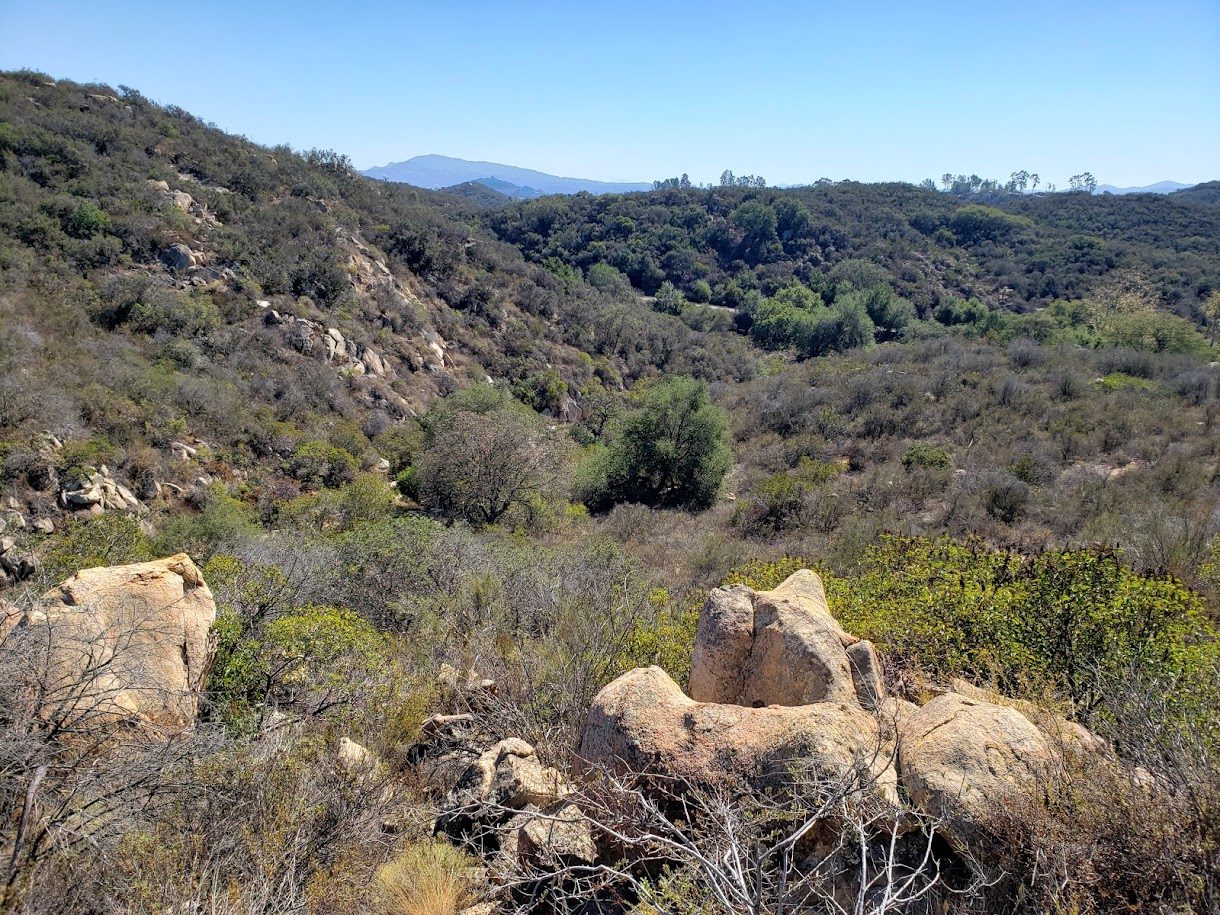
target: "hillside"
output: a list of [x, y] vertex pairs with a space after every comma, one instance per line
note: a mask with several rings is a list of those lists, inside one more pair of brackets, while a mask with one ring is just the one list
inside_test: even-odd
[[470, 181], [440, 189], [443, 193], [464, 198], [483, 208], [493, 208], [506, 205], [517, 199], [491, 187], [483, 181]]
[[[683, 323], [640, 306], [626, 308], [582, 284], [570, 285], [524, 262], [516, 251], [476, 232], [477, 207], [456, 197], [362, 179], [335, 153], [264, 149], [222, 134], [178, 109], [158, 107], [137, 95], [22, 76], [3, 78], [0, 217], [6, 393], [2, 426], [12, 480], [21, 461], [37, 461], [30, 436], [45, 430], [78, 442], [79, 454], [61, 469], [105, 463], [134, 489], [155, 481], [189, 484], [175, 466], [170, 444], [210, 445], [215, 467], [226, 479], [279, 465], [307, 443], [325, 441], [358, 467], [374, 467], [380, 458], [374, 440], [405, 418], [422, 413], [437, 396], [486, 377], [539, 388], [534, 405], [558, 416], [572, 410], [581, 389], [602, 375], [617, 385], [656, 371], [731, 373], [727, 360], [749, 371], [730, 339], [709, 339], [707, 352]], [[55, 511], [53, 489], [23, 492], [42, 511]]]
[[422, 155], [405, 161], [366, 169], [361, 174], [378, 180], [410, 184], [419, 187], [436, 189], [466, 182], [493, 179], [518, 187], [535, 189], [542, 194], [575, 194], [583, 191], [595, 194], [652, 190], [652, 183], [609, 182], [550, 175], [536, 170], [486, 161], [473, 161], [438, 155]]
[[[429, 900], [442, 912], [651, 911], [675, 914], [864, 910], [879, 898], [857, 879], [864, 859], [884, 890], [909, 877], [902, 913], [1210, 911], [1220, 904], [1220, 685], [1220, 213], [1201, 187], [1168, 195], [955, 196], [901, 184], [695, 189], [511, 200], [473, 179], [438, 191], [360, 176], [340, 152], [260, 147], [138, 93], [25, 72], [0, 74], [0, 708], [0, 914], [151, 915], [180, 912], [402, 915]], [[736, 909], [708, 888], [745, 886]]]

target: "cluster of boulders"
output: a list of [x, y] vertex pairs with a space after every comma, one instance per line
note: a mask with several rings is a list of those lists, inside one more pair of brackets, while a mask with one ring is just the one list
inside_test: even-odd
[[586, 791], [609, 775], [654, 792], [660, 806], [693, 787], [780, 792], [792, 790], [797, 778], [821, 786], [843, 785], [874, 808], [891, 810], [894, 828], [919, 816], [953, 848], [976, 857], [990, 847], [1000, 820], [1038, 808], [1051, 781], [1064, 775], [1066, 760], [1105, 760], [1107, 745], [1082, 727], [958, 681], [921, 706], [886, 694], [882, 665], [873, 645], [846, 632], [831, 614], [819, 576], [804, 569], [770, 592], [739, 586], [713, 590], [700, 616], [688, 695], [659, 667], [633, 669], [606, 686], [595, 698], [584, 727], [575, 766], [569, 777], [542, 763], [531, 745], [517, 739], [500, 740], [470, 761], [443, 803], [435, 831], [483, 853], [493, 872], [537, 874], [573, 866], [609, 863], [623, 852], [586, 811], [595, 803]]
[[65, 509], [85, 511], [91, 514], [101, 514], [107, 511], [140, 512], [146, 507], [127, 487], [117, 481], [112, 477], [108, 468], [103, 464], [99, 468], [88, 471], [86, 476], [72, 485], [65, 487], [60, 494], [60, 505]]
[[46, 593], [24, 612], [8, 604], [0, 620], [0, 639], [9, 649], [22, 639], [46, 655], [36, 668], [40, 682], [31, 685], [49, 706], [39, 712], [60, 717], [65, 728], [87, 734], [99, 728], [133, 726], [170, 734], [194, 727], [199, 699], [213, 661], [215, 647], [209, 633], [216, 616], [216, 603], [198, 568], [186, 554], [180, 554], [151, 562], [82, 570]]
[[1049, 780], [1060, 776], [1066, 755], [1104, 755], [1105, 743], [1081, 727], [1060, 719], [1025, 713], [1015, 705], [962, 682], [921, 706], [885, 695], [879, 660], [871, 645], [845, 632], [830, 614], [820, 578], [805, 569], [767, 593], [740, 586], [713, 591], [701, 615], [690, 677], [690, 697], [659, 667], [632, 670], [602, 689], [592, 705], [578, 754], [584, 769], [660, 773], [690, 784], [711, 784], [728, 776], [760, 786], [784, 780], [795, 762], [828, 782], [852, 780], [896, 806], [907, 805], [939, 822], [938, 830], [953, 846], [974, 848], [985, 839], [995, 818], [1036, 803]]
[[15, 582], [19, 582], [33, 577], [40, 567], [38, 557], [28, 549], [28, 534], [46, 535], [54, 532], [55, 524], [48, 518], [34, 518], [28, 521], [21, 509], [23, 505], [11, 495], [5, 499], [0, 511], [0, 590]]
[[341, 373], [359, 375], [368, 374], [389, 379], [396, 375], [388, 359], [370, 347], [359, 344], [334, 327], [328, 327], [320, 322], [296, 316], [270, 308], [270, 302], [260, 301], [259, 305], [266, 310], [266, 322], [283, 328], [287, 340], [295, 349], [305, 355], [320, 353], [326, 362], [337, 365]]
[[599, 852], [591, 823], [574, 799], [578, 788], [558, 770], [540, 761], [533, 746], [515, 737], [496, 742], [466, 767], [445, 799], [435, 825], [435, 832], [481, 852], [489, 860], [492, 870], [507, 873], [559, 868], [576, 864], [593, 865]]
[[[395, 301], [403, 311], [417, 312], [423, 309], [423, 305], [409, 287], [395, 277], [383, 258], [376, 252], [357, 234], [340, 235], [339, 241], [348, 256], [348, 272], [355, 290], [364, 297], [374, 300]], [[414, 372], [424, 372], [439, 376], [455, 365], [448, 351], [448, 343], [432, 329], [424, 329], [416, 339], [400, 341], [400, 354], [403, 361]]]
[[223, 225], [208, 210], [206, 204], [185, 191], [172, 189], [167, 181], [150, 179], [148, 183], [156, 191], [160, 192], [164, 201], [192, 218], [196, 225], [211, 227], [219, 227]]

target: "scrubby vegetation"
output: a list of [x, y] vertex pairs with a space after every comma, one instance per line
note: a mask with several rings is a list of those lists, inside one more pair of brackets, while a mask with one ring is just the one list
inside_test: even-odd
[[[74, 85], [25, 71], [0, 76], [0, 531], [30, 563], [6, 575], [3, 597], [21, 607], [76, 570], [189, 551], [217, 595], [216, 659], [196, 732], [166, 747], [123, 735], [123, 753], [102, 757], [63, 742], [12, 680], [0, 680], [0, 912], [451, 912], [483, 898], [467, 857], [430, 839], [442, 779], [421, 735], [431, 713], [470, 713], [486, 740], [522, 737], [550, 764], [567, 769], [592, 696], [621, 672], [654, 662], [685, 682], [699, 608], [708, 588], [736, 581], [769, 588], [803, 565], [820, 570], [843, 625], [878, 644], [894, 694], [917, 698], [961, 676], [1096, 729], [1124, 759], [1179, 787], [1179, 804], [1150, 812], [1122, 782], [1081, 781], [1044, 822], [1015, 824], [991, 911], [1207, 911], [1219, 904], [1220, 706], [1216, 625], [1220, 594], [1220, 378], [1214, 349], [1220, 308], [1220, 211], [1207, 195], [960, 197], [912, 186], [841, 184], [799, 189], [666, 187], [644, 195], [551, 197], [511, 204], [366, 181], [338, 153], [260, 148], [128, 89]], [[104, 467], [142, 506], [128, 511], [68, 505]], [[697, 879], [665, 875], [673, 912], [709, 911]], [[341, 737], [363, 744], [377, 762], [354, 770], [335, 763]], [[468, 671], [497, 684], [476, 703], [462, 688]], [[174, 265], [179, 244], [202, 263]]]

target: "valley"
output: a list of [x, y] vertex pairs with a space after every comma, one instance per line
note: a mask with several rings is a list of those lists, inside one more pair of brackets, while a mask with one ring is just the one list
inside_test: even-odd
[[145, 913], [864, 912], [1210, 911], [1220, 899], [1220, 201], [1215, 181], [1167, 193], [956, 193], [903, 183], [820, 182], [809, 187], [549, 185], [543, 172], [410, 160], [437, 173], [356, 171], [343, 152], [260, 146], [132, 89], [71, 82], [29, 70], [0, 73], [0, 913]]

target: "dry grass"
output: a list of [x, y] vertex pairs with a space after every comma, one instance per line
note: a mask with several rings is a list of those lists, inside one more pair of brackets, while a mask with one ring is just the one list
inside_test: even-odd
[[412, 844], [393, 859], [377, 869], [374, 880], [373, 893], [376, 911], [382, 915], [453, 915], [478, 901], [481, 887], [476, 861], [465, 853], [443, 842], [433, 840]]

